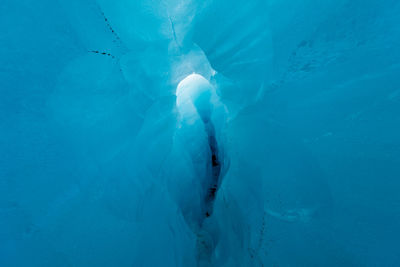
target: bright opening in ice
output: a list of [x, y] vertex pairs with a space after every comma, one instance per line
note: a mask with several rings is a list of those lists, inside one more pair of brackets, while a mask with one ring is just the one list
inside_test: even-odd
[[198, 74], [193, 73], [182, 80], [178, 85], [176, 93], [177, 99], [177, 107], [179, 111], [182, 116], [193, 114], [193, 112], [197, 112], [198, 114], [204, 122], [209, 122], [213, 109], [211, 101], [212, 97], [213, 89], [212, 85], [202, 76]]

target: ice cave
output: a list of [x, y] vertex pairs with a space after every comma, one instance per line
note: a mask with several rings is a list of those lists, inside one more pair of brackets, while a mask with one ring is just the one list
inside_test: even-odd
[[400, 266], [400, 0], [137, 0], [1, 0], [0, 9], [0, 267], [171, 267]]

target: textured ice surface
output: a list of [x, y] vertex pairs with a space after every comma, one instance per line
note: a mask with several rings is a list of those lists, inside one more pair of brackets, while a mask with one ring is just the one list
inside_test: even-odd
[[400, 217], [400, 52], [400, 3], [395, 0], [324, 0], [291, 1], [287, 0], [183, 0], [80, 0], [62, 1], [2, 0], [0, 9], [0, 266], [336, 266], [399, 266], [400, 262], [398, 248]]

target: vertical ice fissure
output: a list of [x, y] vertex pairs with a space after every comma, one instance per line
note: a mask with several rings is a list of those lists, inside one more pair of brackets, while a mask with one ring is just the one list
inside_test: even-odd
[[219, 156], [218, 151], [218, 144], [215, 135], [215, 130], [214, 125], [210, 122], [205, 122], [205, 126], [208, 137], [208, 142], [211, 154], [211, 176], [210, 183], [208, 188], [206, 197], [205, 202], [206, 211], [205, 216], [208, 217], [212, 215], [213, 209], [213, 205], [217, 192], [219, 185], [220, 179], [221, 165]]

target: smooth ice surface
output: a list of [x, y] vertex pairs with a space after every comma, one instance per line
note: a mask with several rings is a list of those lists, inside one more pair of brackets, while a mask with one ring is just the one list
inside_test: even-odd
[[303, 0], [159, 0], [67, 0], [2, 0], [0, 7], [0, 266], [202, 266], [399, 266], [400, 212], [400, 2], [396, 0]]

